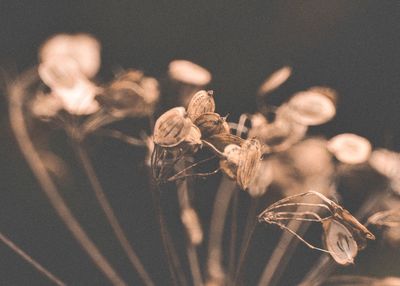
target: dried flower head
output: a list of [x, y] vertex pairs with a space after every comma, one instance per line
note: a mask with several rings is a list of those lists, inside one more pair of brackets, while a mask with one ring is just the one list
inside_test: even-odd
[[209, 71], [202, 67], [192, 62], [185, 60], [174, 60], [169, 64], [169, 68], [168, 73], [171, 78], [177, 81], [182, 82], [186, 84], [198, 86], [204, 86], [208, 84], [211, 80], [211, 75]]
[[118, 117], [132, 116], [136, 117], [148, 116], [154, 113], [155, 105], [159, 97], [158, 83], [155, 79], [143, 76], [143, 72], [131, 70], [122, 74], [105, 89], [102, 94], [99, 94], [96, 98], [113, 116]]
[[333, 90], [326, 88], [319, 87], [315, 87], [305, 91], [299, 92], [292, 96], [288, 102], [288, 106], [291, 110], [291, 115], [294, 120], [299, 123], [308, 126], [324, 124], [330, 120], [335, 116], [336, 112], [336, 94]]
[[86, 77], [91, 78], [96, 75], [100, 67], [100, 44], [94, 37], [88, 34], [81, 34], [83, 33], [71, 35], [67, 34], [59, 34], [52, 37], [45, 42], [40, 49], [39, 54], [40, 62], [45, 63], [52, 62], [56, 64], [62, 64], [66, 58], [70, 58], [76, 61], [79, 67], [79, 69]]
[[336, 136], [330, 139], [327, 145], [328, 150], [340, 161], [347, 164], [358, 164], [366, 162], [369, 158], [371, 153], [372, 148], [370, 142], [366, 139], [360, 136], [353, 134], [348, 133], [344, 133]]
[[191, 120], [187, 116], [185, 109], [182, 107], [176, 107], [169, 110], [159, 117], [155, 124], [154, 131], [154, 142], [159, 145], [165, 147], [172, 147], [176, 146], [185, 140], [190, 133], [192, 128], [192, 124]]
[[213, 92], [211, 91], [210, 91], [201, 90], [196, 93], [195, 93], [191, 99], [187, 108], [187, 112], [190, 119], [194, 122], [200, 116], [205, 113], [211, 112], [212, 114], [215, 110], [215, 104], [213, 96]]
[[224, 133], [229, 133], [230, 130], [225, 118], [221, 117], [219, 114], [211, 112], [207, 112], [199, 116], [194, 122], [196, 126], [198, 126], [201, 132], [203, 138], [207, 138], [214, 135]]
[[273, 170], [271, 165], [270, 162], [264, 160], [260, 162], [260, 167], [259, 165], [258, 170], [253, 180], [250, 184], [248, 188], [248, 190], [249, 194], [253, 197], [259, 197], [265, 194], [269, 185], [272, 183], [273, 179]]

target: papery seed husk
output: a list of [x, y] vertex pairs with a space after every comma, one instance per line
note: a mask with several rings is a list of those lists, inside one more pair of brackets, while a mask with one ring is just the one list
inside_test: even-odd
[[347, 164], [358, 164], [366, 162], [369, 158], [371, 154], [372, 147], [370, 143], [367, 139], [357, 135], [349, 133], [345, 133], [336, 136], [330, 139], [327, 145], [328, 150], [340, 161]]
[[318, 125], [323, 124], [331, 120], [335, 116], [336, 112], [336, 108], [335, 103], [331, 96], [327, 95], [324, 89], [323, 91], [315, 88], [305, 91], [299, 92], [294, 95], [289, 99], [288, 104], [291, 110], [291, 115], [292, 119], [301, 124], [308, 126]]
[[342, 224], [334, 219], [326, 220], [322, 223], [324, 229], [325, 243], [328, 250], [335, 261], [342, 265], [354, 264], [354, 258], [357, 254], [358, 250], [357, 244], [353, 237], [351, 232]]
[[200, 145], [202, 144], [201, 137], [201, 133], [198, 127], [193, 124], [192, 123], [191, 128], [189, 133], [186, 137], [184, 141], [190, 145]]
[[247, 139], [243, 144], [241, 148], [241, 153], [239, 158], [237, 176], [237, 182], [242, 189], [245, 190], [247, 189], [249, 185], [253, 180], [258, 171], [260, 165], [261, 155], [262, 155], [261, 150], [261, 146], [260, 142], [256, 139]]
[[190, 132], [191, 131], [192, 123], [190, 119], [186, 115], [185, 109], [182, 107], [176, 107], [169, 110], [159, 117], [155, 124], [154, 131], [154, 142], [159, 145], [165, 147], [173, 147], [183, 142]]
[[236, 145], [241, 146], [245, 140], [238, 136], [228, 133], [223, 133], [211, 136], [204, 140], [206, 141], [213, 145], [216, 149], [223, 153], [226, 146], [231, 144], [235, 144]]
[[396, 227], [400, 227], [400, 208], [396, 209], [394, 209], [378, 212], [368, 218], [368, 223], [371, 224], [379, 226]]
[[79, 67], [77, 63], [74, 59], [65, 57], [63, 58], [58, 58], [53, 60], [49, 60], [40, 64], [38, 68], [38, 72], [41, 79], [44, 83], [52, 89], [58, 89], [62, 88], [67, 89], [73, 88], [79, 81], [85, 80], [85, 76], [80, 72]]
[[213, 93], [214, 92], [210, 91], [201, 90], [196, 93], [193, 96], [190, 101], [188, 105], [187, 112], [190, 119], [194, 122], [201, 115], [205, 113], [212, 112], [212, 114], [215, 110], [215, 102], [213, 97]]
[[214, 135], [224, 133], [229, 133], [230, 129], [228, 124], [225, 119], [220, 116], [219, 114], [211, 112], [207, 112], [199, 116], [194, 122], [196, 126], [198, 126], [202, 134], [202, 138], [207, 138]]
[[272, 165], [267, 161], [261, 161], [256, 174], [249, 186], [248, 189], [249, 194], [253, 197], [259, 197], [263, 195], [267, 190], [268, 186], [272, 183], [273, 179], [273, 172]]
[[348, 211], [345, 209], [337, 209], [334, 216], [338, 216], [341, 220], [344, 223], [351, 228], [352, 228], [359, 231], [361, 235], [368, 239], [373, 240], [375, 239], [375, 236], [362, 224]]
[[234, 164], [238, 165], [241, 152], [241, 148], [239, 145], [233, 144], [229, 144], [224, 148], [224, 152], [223, 152], [229, 162]]
[[284, 83], [285, 83], [292, 73], [292, 68], [288, 66], [285, 66], [281, 68], [272, 73], [263, 83], [260, 87], [257, 94], [261, 95], [269, 93], [273, 91], [279, 87]]
[[390, 179], [400, 180], [400, 153], [395, 152], [384, 149], [378, 149], [373, 151], [369, 159], [369, 163], [376, 171]]

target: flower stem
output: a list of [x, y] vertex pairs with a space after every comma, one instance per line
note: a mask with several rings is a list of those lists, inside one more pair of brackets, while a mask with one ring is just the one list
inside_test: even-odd
[[63, 282], [57, 277], [30, 256], [19, 247], [11, 241], [11, 240], [1, 233], [0, 234], [0, 240], [9, 247], [37, 270], [55, 284], [59, 286], [64, 286], [67, 285]]
[[69, 209], [47, 171], [45, 166], [31, 140], [25, 121], [23, 112], [26, 93], [29, 87], [35, 83], [38, 79], [36, 70], [24, 73], [18, 81], [13, 84], [10, 91], [10, 101], [9, 112], [11, 125], [20, 148], [29, 165], [37, 179], [42, 189], [48, 197], [49, 201], [69, 230], [87, 253], [95, 264], [110, 281], [114, 285], [127, 285], [124, 281], [116, 272], [86, 233], [80, 224]]

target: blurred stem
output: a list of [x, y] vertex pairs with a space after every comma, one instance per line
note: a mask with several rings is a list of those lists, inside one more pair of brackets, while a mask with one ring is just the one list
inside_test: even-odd
[[[190, 268], [193, 280], [193, 286], [199, 286], [203, 285], [203, 281], [199, 264], [197, 251], [195, 245], [192, 244], [189, 237], [189, 234], [187, 234], [187, 238], [186, 249], [187, 254]], [[185, 179], [178, 184], [178, 199], [181, 209], [181, 213], [186, 209], [193, 209], [189, 197], [188, 181]], [[183, 160], [182, 160], [177, 163], [178, 168], [182, 167], [185, 168]]]
[[70, 210], [62, 197], [47, 171], [45, 166], [38, 153], [29, 135], [23, 112], [23, 107], [27, 90], [33, 84], [38, 80], [37, 72], [32, 70], [23, 74], [18, 81], [14, 83], [10, 91], [10, 101], [9, 112], [11, 125], [22, 153], [24, 156], [43, 190], [57, 213], [78, 242], [87, 253], [95, 264], [110, 281], [114, 285], [127, 285], [109, 263], [83, 229]]
[[146, 147], [146, 143], [142, 140], [129, 136], [120, 131], [111, 129], [99, 129], [95, 131], [94, 130], [93, 135], [95, 135], [109, 137], [119, 140], [129, 145], [144, 147]]
[[224, 280], [224, 273], [222, 263], [222, 245], [224, 229], [225, 222], [227, 213], [231, 198], [236, 187], [236, 183], [225, 176], [223, 176], [215, 197], [212, 216], [210, 225], [209, 240], [208, 251], [207, 266], [207, 270], [209, 279], [214, 280]]
[[154, 285], [154, 283], [145, 269], [140, 259], [134, 250], [130, 243], [115, 214], [111, 205], [108, 200], [99, 180], [95, 172], [94, 168], [88, 155], [84, 149], [79, 142], [75, 142], [74, 146], [78, 156], [78, 158], [89, 180], [96, 197], [116, 237], [128, 258], [134, 268], [138, 273], [143, 283], [148, 286]]
[[[188, 285], [184, 275], [180, 261], [173, 243], [169, 232], [167, 227], [167, 223], [163, 214], [161, 205], [160, 196], [158, 190], [154, 181], [149, 174], [149, 184], [155, 208], [156, 218], [157, 216], [160, 228], [160, 232], [164, 250], [167, 257], [167, 262], [171, 277], [174, 285]], [[151, 173], [150, 169], [148, 172]], [[177, 282], [179, 278], [179, 283]]]
[[240, 248], [240, 252], [237, 266], [236, 270], [236, 274], [234, 282], [234, 285], [241, 284], [242, 274], [242, 269], [253, 234], [257, 224], [256, 216], [257, 208], [259, 200], [258, 198], [251, 198], [250, 206], [249, 209], [244, 230]]
[[239, 193], [237, 188], [236, 187], [233, 191], [233, 196], [231, 206], [231, 216], [230, 237], [229, 246], [228, 267], [228, 274], [230, 282], [229, 284], [232, 284], [235, 275], [234, 273], [235, 269], [236, 253], [237, 231], [237, 215], [238, 201]]
[[[299, 286], [318, 286], [322, 284], [333, 272], [337, 266], [337, 265], [330, 256], [325, 254], [326, 255], [322, 255], [303, 279]], [[390, 194], [390, 190], [384, 190], [385, 195], [381, 193], [383, 192], [376, 191], [368, 198], [364, 202], [357, 212], [355, 216], [359, 221], [365, 220], [367, 216], [373, 212], [378, 210], [380, 203], [387, 198]]]
[[55, 284], [61, 286], [65, 286], [66, 284], [44, 267], [30, 256], [19, 247], [11, 241], [11, 240], [1, 233], [0, 234], [0, 240], [9, 247], [37, 270]]

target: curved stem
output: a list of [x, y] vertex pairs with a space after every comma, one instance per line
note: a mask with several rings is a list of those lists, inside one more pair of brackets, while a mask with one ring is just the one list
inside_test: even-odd
[[88, 155], [81, 145], [75, 142], [77, 144], [74, 144], [79, 160], [82, 165], [85, 172], [89, 180], [98, 202], [102, 209], [118, 241], [125, 252], [129, 260], [134, 268], [138, 273], [143, 283], [148, 286], [154, 285], [154, 283], [145, 269], [140, 259], [134, 250], [130, 243], [115, 214], [111, 205], [108, 200], [99, 180], [96, 174], [93, 166]]
[[19, 247], [11, 241], [11, 240], [1, 233], [0, 234], [0, 240], [9, 247], [37, 270], [55, 284], [59, 286], [64, 286], [67, 285], [63, 282], [57, 277], [30, 256]]
[[37, 73], [31, 71], [22, 75], [20, 80], [13, 85], [10, 91], [10, 104], [9, 109], [11, 125], [16, 137], [18, 143], [22, 152], [39, 183], [57, 213], [78, 242], [87, 253], [95, 264], [110, 281], [114, 285], [127, 285], [124, 281], [116, 272], [107, 260], [88, 236], [68, 207], [48, 173], [44, 164], [34, 146], [28, 132], [23, 113], [23, 105], [27, 88], [37, 80]]
[[234, 279], [235, 264], [236, 258], [236, 253], [237, 229], [237, 224], [238, 198], [239, 194], [237, 189], [235, 188], [232, 200], [231, 207], [231, 216], [230, 237], [229, 245], [228, 264], [228, 271], [229, 279], [231, 283]]

